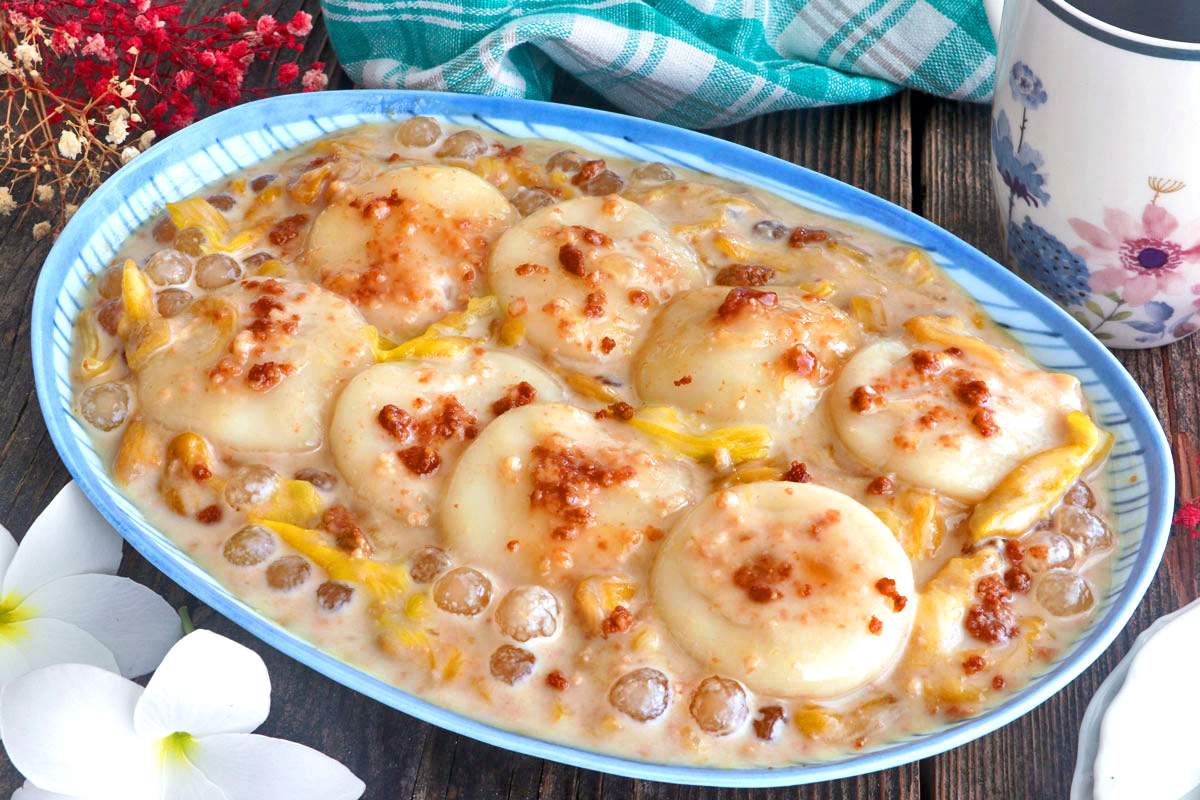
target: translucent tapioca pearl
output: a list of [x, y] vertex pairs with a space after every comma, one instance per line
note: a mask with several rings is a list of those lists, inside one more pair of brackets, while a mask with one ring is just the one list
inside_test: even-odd
[[662, 672], [656, 669], [644, 667], [628, 672], [615, 682], [609, 693], [609, 701], [613, 707], [638, 721], [647, 721], [661, 716], [669, 705], [670, 691], [668, 679]]
[[436, 157], [469, 159], [484, 154], [488, 148], [488, 144], [481, 135], [473, 131], [460, 131], [447, 137], [436, 153]]
[[512, 686], [532, 674], [537, 658], [527, 650], [509, 645], [501, 645], [490, 657], [489, 666], [491, 674], [497, 679]]
[[229, 480], [224, 491], [224, 498], [232, 508], [243, 510], [259, 505], [267, 501], [278, 486], [279, 475], [267, 465], [256, 464], [239, 468]]
[[540, 586], [522, 586], [511, 590], [501, 601], [496, 612], [497, 623], [503, 632], [516, 641], [524, 642], [534, 638], [551, 636], [556, 632], [559, 612], [559, 603], [551, 592]]
[[1061, 617], [1074, 616], [1090, 609], [1094, 601], [1092, 592], [1086, 580], [1076, 573], [1065, 569], [1052, 569], [1040, 577], [1035, 590], [1036, 599], [1051, 614]]
[[473, 616], [482, 612], [490, 602], [492, 594], [492, 586], [490, 580], [477, 570], [469, 567], [459, 567], [445, 574], [434, 584], [433, 591], [434, 602], [443, 610], [458, 615]]
[[282, 556], [274, 561], [267, 567], [266, 576], [268, 585], [273, 589], [285, 592], [294, 590], [306, 581], [310, 576], [312, 569], [308, 561], [299, 556]]
[[410, 574], [413, 580], [419, 583], [430, 583], [449, 568], [452, 562], [445, 550], [432, 546], [425, 546], [412, 555], [409, 568]]
[[252, 525], [243, 528], [231, 536], [225, 543], [222, 549], [223, 556], [232, 565], [245, 567], [259, 565], [274, 553], [276, 546], [276, 536], [267, 528], [257, 525]]
[[203, 256], [196, 262], [195, 271], [196, 284], [202, 288], [208, 290], [220, 288], [231, 284], [241, 276], [242, 270], [237, 261], [225, 254], [215, 253]]
[[109, 382], [88, 387], [79, 396], [78, 406], [81, 414], [88, 423], [100, 430], [110, 431], [121, 425], [128, 417], [130, 401], [128, 390], [122, 383]]
[[430, 146], [440, 137], [442, 132], [439, 124], [430, 117], [414, 116], [400, 123], [396, 129], [395, 136], [398, 143], [403, 146], [420, 148]]
[[723, 735], [732, 732], [743, 724], [749, 713], [745, 692], [737, 681], [716, 676], [711, 676], [702, 681], [693, 694], [689, 706], [690, 714], [702, 730], [718, 735]]

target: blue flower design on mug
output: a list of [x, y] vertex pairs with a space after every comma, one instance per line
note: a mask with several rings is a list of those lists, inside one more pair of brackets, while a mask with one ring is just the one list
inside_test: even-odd
[[1090, 274], [1086, 262], [1054, 236], [1035, 223], [1026, 214], [1023, 225], [1019, 226], [1014, 222], [1008, 225], [1008, 246], [1020, 272], [1052, 299], [1064, 305], [1076, 305], [1085, 301], [1091, 295]]
[[1017, 196], [1029, 205], [1036, 207], [1049, 201], [1050, 197], [1044, 188], [1046, 178], [1038, 171], [1043, 165], [1043, 156], [1029, 144], [1023, 141], [1014, 148], [1011, 126], [1003, 109], [994, 122], [992, 132], [993, 148], [998, 168], [1004, 182], [1010, 191], [1010, 220], [1012, 201]]
[[1025, 63], [1019, 61], [1014, 63], [1010, 75], [1010, 86], [1014, 99], [1028, 109], [1035, 110], [1047, 100], [1047, 94], [1041, 81]]

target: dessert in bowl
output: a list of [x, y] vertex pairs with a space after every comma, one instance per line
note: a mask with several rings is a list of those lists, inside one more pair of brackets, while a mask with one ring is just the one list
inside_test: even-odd
[[[896, 762], [1044, 693], [1129, 614], [1161, 550], [1162, 438], [1135, 389], [1095, 387], [1083, 364], [1050, 365], [1036, 336], [1015, 337], [988, 318], [1000, 296], [1031, 291], [1014, 280], [991, 293], [960, 287], [946, 243], [868, 221], [853, 203], [809, 202], [757, 175], [658, 151], [653, 160], [631, 150], [655, 125], [571, 110], [598, 126], [622, 124], [625, 144], [563, 128], [505, 128], [502, 114], [459, 120], [437, 104], [505, 102], [370, 92], [381, 111], [325, 125], [248, 160], [229, 155], [254, 137], [219, 136], [204, 151], [216, 166], [146, 207], [68, 289], [80, 310], [58, 308], [74, 326], [55, 412], [92, 454], [89, 478], [120, 494], [118, 527], [132, 510], [211, 591], [238, 599], [229, 606], [303, 654], [398, 707], [516, 749], [642, 776], [701, 782], [797, 782]], [[1127, 486], [1146, 497], [1130, 516]], [[1063, 317], [1051, 323], [1082, 338]]]

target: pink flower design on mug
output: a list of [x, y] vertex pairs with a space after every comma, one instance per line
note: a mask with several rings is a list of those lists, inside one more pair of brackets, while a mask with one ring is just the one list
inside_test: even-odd
[[1200, 219], [1181, 228], [1177, 219], [1162, 207], [1152, 203], [1145, 206], [1140, 219], [1119, 209], [1104, 209], [1102, 228], [1079, 218], [1069, 219], [1070, 225], [1087, 244], [1076, 248], [1074, 252], [1094, 264], [1105, 266], [1092, 274], [1090, 281], [1093, 291], [1103, 293], [1118, 291], [1126, 303], [1132, 306], [1144, 305], [1161, 293], [1182, 291], [1186, 279], [1179, 269], [1186, 262], [1200, 262]]

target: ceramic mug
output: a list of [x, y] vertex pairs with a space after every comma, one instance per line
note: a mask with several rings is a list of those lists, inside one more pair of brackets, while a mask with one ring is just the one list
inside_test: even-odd
[[991, 124], [993, 179], [1010, 262], [1021, 275], [1061, 305], [1111, 348], [1145, 348], [1166, 344], [1200, 329], [1200, 2], [1174, 0], [985, 0], [999, 46]]

